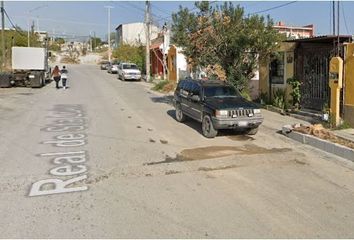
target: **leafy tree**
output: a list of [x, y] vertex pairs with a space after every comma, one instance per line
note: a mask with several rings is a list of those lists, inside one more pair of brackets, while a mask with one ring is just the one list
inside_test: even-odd
[[102, 41], [101, 38], [97, 37], [91, 37], [92, 47], [93, 50], [97, 48], [97, 47], [102, 45]]
[[277, 49], [277, 42], [282, 41], [282, 35], [278, 34], [273, 28], [273, 22], [269, 17], [265, 18], [258, 15], [245, 16], [243, 8], [238, 5], [235, 7], [232, 3], [226, 2], [221, 5], [213, 7], [209, 5], [209, 1], [195, 2], [198, 12], [192, 12], [185, 8], [180, 7], [178, 12], [172, 15], [172, 42], [183, 48], [184, 53], [189, 61], [189, 63], [193, 68], [202, 67], [207, 69], [211, 69], [211, 73], [221, 80], [225, 75], [227, 80], [241, 91], [248, 90], [247, 86], [248, 80], [252, 78], [260, 57], [264, 58], [268, 56]]
[[65, 43], [65, 39], [63, 38], [57, 37], [57, 39], [56, 37], [54, 41], [56, 41], [54, 42], [60, 45]]
[[[22, 29], [16, 26], [16, 30], [5, 30], [4, 34], [5, 44], [5, 55], [6, 59], [5, 60], [5, 64], [10, 67], [11, 59], [11, 47], [15, 46], [26, 47], [28, 46], [28, 38], [27, 31], [20, 30]], [[30, 31], [30, 41], [31, 47], [41, 47], [42, 43], [40, 42], [37, 34], [32, 34]], [[2, 55], [2, 50], [0, 47], [0, 58]], [[0, 42], [1, 40], [1, 34], [0, 36]], [[2, 58], [0, 62], [4, 61], [2, 60]]]
[[121, 61], [135, 63], [142, 72], [145, 72], [145, 48], [142, 46], [135, 46], [127, 44], [121, 44], [118, 48], [114, 49], [112, 54], [113, 58], [115, 58]]

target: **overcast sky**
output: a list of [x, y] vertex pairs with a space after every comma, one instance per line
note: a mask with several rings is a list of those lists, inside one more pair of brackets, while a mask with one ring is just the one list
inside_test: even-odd
[[[111, 11], [111, 30], [113, 31], [116, 26], [122, 23], [137, 22], [144, 20], [144, 1], [125, 2], [121, 1], [92, 1], [88, 2], [84, 1], [68, 1], [64, 2], [58, 1], [28, 1], [24, 2], [14, 1], [5, 1], [5, 8], [13, 23], [19, 25], [22, 29], [27, 29], [27, 23], [29, 18], [36, 22], [34, 23], [39, 25], [39, 29], [45, 31], [78, 36], [88, 36], [90, 33], [100, 37], [105, 38], [108, 30], [107, 21], [107, 10], [104, 6], [110, 6], [114, 7]], [[315, 24], [315, 30], [317, 35], [331, 34], [330, 26], [331, 22], [330, 16], [331, 2], [327, 1], [306, 2], [302, 1], [298, 1], [285, 6], [266, 11], [260, 14], [266, 15], [269, 14], [276, 21], [284, 21], [287, 25], [301, 26], [311, 24]], [[152, 1], [151, 7], [154, 21], [161, 24], [166, 21], [170, 21], [171, 13], [177, 11], [180, 4], [189, 8], [194, 8], [194, 2], [186, 1]], [[354, 2], [342, 1], [340, 10], [341, 18], [341, 34], [354, 34]], [[256, 1], [251, 2], [239, 1], [234, 3], [239, 4], [245, 8], [246, 14], [266, 10], [289, 2], [270, 1], [266, 2]], [[10, 22], [6, 19], [6, 26], [10, 27]], [[222, 2], [215, 2], [214, 4], [219, 4]]]

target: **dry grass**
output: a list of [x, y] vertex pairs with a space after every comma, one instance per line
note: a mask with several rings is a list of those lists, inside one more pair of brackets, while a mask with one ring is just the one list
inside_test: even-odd
[[354, 142], [338, 137], [328, 130], [324, 128], [321, 124], [314, 124], [316, 125], [304, 126], [295, 127], [294, 130], [295, 131], [300, 132], [306, 134], [315, 136], [324, 140], [327, 140], [331, 142], [346, 146], [347, 147], [354, 149]]

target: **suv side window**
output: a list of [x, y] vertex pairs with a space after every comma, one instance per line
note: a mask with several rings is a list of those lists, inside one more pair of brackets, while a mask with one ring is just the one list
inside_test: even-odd
[[201, 88], [198, 83], [194, 82], [193, 81], [191, 92], [192, 95], [199, 95], [200, 97], [200, 92]]
[[182, 80], [180, 84], [180, 88], [179, 92], [180, 90], [180, 95], [186, 97], [188, 96], [188, 91], [187, 89], [188, 81], [184, 80], [183, 81]]

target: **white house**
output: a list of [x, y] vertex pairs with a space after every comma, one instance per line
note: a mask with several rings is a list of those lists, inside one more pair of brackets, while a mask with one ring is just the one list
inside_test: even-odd
[[[146, 32], [145, 23], [139, 22], [135, 23], [121, 24], [116, 28], [116, 46], [117, 48], [120, 44], [125, 43], [132, 45], [138, 45], [142, 44], [145, 45], [146, 41]], [[150, 39], [153, 39], [157, 37], [159, 31], [160, 31], [158, 27], [153, 25], [151, 25], [150, 30]]]

